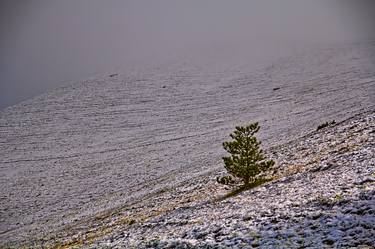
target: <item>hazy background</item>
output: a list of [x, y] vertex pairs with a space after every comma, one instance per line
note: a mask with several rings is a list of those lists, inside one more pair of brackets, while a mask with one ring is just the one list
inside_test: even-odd
[[0, 109], [18, 102], [60, 85], [105, 73], [124, 72], [142, 68], [162, 67], [178, 63], [198, 66], [203, 69], [212, 68], [220, 70], [242, 64], [246, 65], [248, 69], [255, 68], [275, 58], [300, 48], [342, 42], [364, 41], [373, 39], [371, 16], [374, 10], [371, 1], [297, 0], [246, 0], [240, 1], [208, 0], [110, 1], [88, 0], [45, 0], [22, 1], [12, 0], [1, 0], [0, 8]]

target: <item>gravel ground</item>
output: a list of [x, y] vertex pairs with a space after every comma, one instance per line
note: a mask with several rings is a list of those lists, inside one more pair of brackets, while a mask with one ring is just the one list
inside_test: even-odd
[[[234, 126], [258, 120], [262, 126], [260, 137], [266, 148], [294, 140], [315, 129], [319, 124], [334, 119], [338, 122], [354, 115], [374, 108], [375, 78], [373, 63], [375, 43], [365, 43], [339, 46], [311, 51], [283, 59], [264, 69], [254, 72], [248, 72], [245, 67], [219, 72], [206, 72], [194, 67], [187, 67], [170, 70], [157, 70], [139, 74], [118, 74], [76, 83], [42, 95], [1, 111], [0, 120], [0, 246], [40, 244], [50, 244], [67, 241], [73, 236], [80, 238], [84, 230], [93, 239], [111, 232], [117, 226], [108, 215], [118, 217], [125, 216], [140, 203], [137, 210], [142, 210], [143, 200], [150, 200], [185, 184], [191, 180], [197, 181], [209, 173], [218, 172], [222, 167], [221, 157], [224, 152], [221, 146]], [[133, 223], [127, 217], [116, 222]], [[211, 192], [215, 193], [217, 186], [211, 186]], [[146, 211], [143, 219], [150, 217]], [[103, 226], [108, 227], [106, 231], [101, 230]], [[162, 206], [169, 210], [170, 206]]]

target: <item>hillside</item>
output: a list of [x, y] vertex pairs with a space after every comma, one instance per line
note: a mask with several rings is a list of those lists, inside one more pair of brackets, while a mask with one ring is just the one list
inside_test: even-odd
[[[353, 169], [343, 152], [336, 159], [344, 165], [323, 171], [317, 170], [311, 175], [318, 175], [319, 181], [306, 178], [305, 163], [301, 147], [293, 145], [297, 153], [291, 155], [286, 143], [295, 141], [314, 130], [321, 123], [335, 119], [338, 123], [359, 113], [369, 113], [356, 121], [363, 130], [353, 129], [359, 137], [368, 135], [353, 151], [358, 151], [365, 160], [358, 163], [361, 172], [349, 175], [351, 180], [356, 181], [373, 174], [372, 144], [375, 74], [372, 63], [374, 43], [348, 45], [322, 49], [283, 59], [271, 66], [255, 72], [230, 70], [223, 72], [203, 72], [196, 68], [175, 69], [170, 71], [153, 71], [135, 75], [119, 74], [72, 84], [3, 110], [0, 114], [1, 220], [0, 245], [56, 245], [60, 243], [81, 243], [113, 233], [128, 234], [122, 224], [132, 224], [131, 236], [109, 235], [108, 240], [115, 244], [139, 243], [145, 228], [150, 235], [144, 243], [154, 236], [171, 235], [159, 240], [173, 243], [174, 239], [185, 238], [192, 243], [206, 243], [216, 219], [238, 221], [230, 216], [240, 214], [233, 210], [241, 205], [254, 208], [245, 212], [259, 216], [258, 208], [268, 210], [266, 205], [245, 205], [258, 199], [277, 203], [271, 196], [284, 196], [279, 194], [268, 195], [267, 187], [298, 193], [295, 189], [304, 189], [304, 193], [318, 189], [321, 184], [335, 182], [322, 195], [331, 198], [331, 192], [346, 196], [335, 188], [347, 181], [345, 173]], [[210, 204], [206, 195], [214, 197], [227, 191], [211, 182], [222, 167], [220, 158], [223, 154], [221, 144], [234, 126], [257, 120], [263, 128], [260, 137], [279, 162], [279, 173], [284, 175], [287, 163], [295, 162], [295, 172], [301, 168], [302, 172], [221, 202]], [[330, 153], [319, 155], [314, 150], [324, 136], [319, 132], [316, 138], [302, 138], [310, 155], [329, 157]], [[352, 132], [344, 132], [342, 138], [337, 134], [331, 135], [331, 143], [342, 143]], [[285, 195], [285, 201], [278, 201], [286, 211], [294, 197]], [[191, 209], [182, 207], [189, 204], [198, 205], [194, 212], [197, 218], [190, 219]], [[349, 198], [356, 199], [361, 191], [351, 186]], [[230, 225], [223, 239], [232, 243]], [[349, 127], [340, 124], [328, 132]], [[196, 238], [201, 230], [209, 232], [201, 238]], [[162, 205], [152, 208], [160, 197]], [[187, 232], [197, 224], [197, 232]], [[246, 222], [241, 218], [238, 231]], [[200, 221], [198, 217], [206, 217], [208, 222]], [[153, 229], [153, 220], [160, 233]], [[365, 197], [372, 201], [371, 195], [365, 193]], [[313, 184], [317, 184], [316, 188], [306, 188]], [[364, 188], [372, 187], [366, 181]], [[300, 192], [299, 198], [308, 198]], [[166, 230], [158, 229], [162, 223]], [[296, 178], [289, 183], [283, 180]], [[301, 202], [296, 210], [306, 203]]]
[[[281, 146], [270, 148], [278, 164], [273, 173], [273, 181], [230, 197], [226, 197], [230, 191], [227, 187], [217, 184], [211, 174], [194, 179], [133, 204], [124, 206], [120, 209], [102, 213], [89, 220], [85, 220], [83, 227], [90, 227], [90, 230], [74, 229], [69, 228], [59, 234], [61, 244], [70, 247], [76, 245], [82, 246], [86, 244], [87, 248], [177, 248], [209, 248], [244, 247], [251, 248], [260, 246], [264, 248], [308, 248], [345, 248], [352, 247], [371, 248], [375, 243], [375, 167], [374, 152], [375, 112], [368, 112], [356, 116], [338, 124], [310, 134]], [[45, 241], [46, 245], [56, 245], [51, 238]]]

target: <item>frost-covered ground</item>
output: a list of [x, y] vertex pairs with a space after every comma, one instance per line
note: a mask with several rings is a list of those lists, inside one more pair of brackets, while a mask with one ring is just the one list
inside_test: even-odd
[[115, 213], [100, 216], [105, 222], [94, 221], [91, 233], [97, 235], [93, 244], [85, 233], [81, 233], [75, 240], [70, 237], [70, 245], [79, 245], [88, 244], [87, 248], [245, 248], [356, 248], [369, 249], [375, 247], [375, 160], [373, 156], [375, 152], [375, 112], [358, 114], [344, 122], [318, 131], [270, 150], [272, 157], [278, 161], [273, 174], [274, 180], [231, 197], [226, 196], [229, 191], [217, 183], [212, 175], [207, 175], [186, 183], [171, 190], [132, 206], [120, 209]]
[[339, 121], [365, 110], [374, 109], [375, 83], [374, 57], [375, 43], [339, 46], [311, 51], [281, 60], [266, 68], [251, 73], [244, 69], [210, 72], [191, 67], [183, 67], [171, 70], [156, 70], [138, 74], [122, 74], [85, 81], [64, 87], [6, 109], [0, 112], [0, 207], [1, 215], [0, 238], [1, 244], [24, 243], [62, 229], [66, 225], [79, 224], [80, 220], [102, 211], [135, 202], [144, 196], [207, 172], [214, 171], [222, 167], [220, 159], [223, 154], [221, 144], [236, 125], [258, 120], [262, 127], [261, 137], [267, 146], [283, 143], [298, 137], [314, 129], [323, 122], [333, 120]]

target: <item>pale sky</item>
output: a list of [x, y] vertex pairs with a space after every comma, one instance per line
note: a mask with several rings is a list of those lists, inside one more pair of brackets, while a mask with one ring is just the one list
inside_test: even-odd
[[294, 46], [301, 47], [317, 44], [329, 44], [372, 39], [371, 6], [364, 1], [306, 0], [160, 0], [151, 1], [143, 0], [107, 1], [91, 0], [31, 0], [27, 1], [1, 0], [0, 8], [0, 109], [64, 84], [88, 78], [97, 75], [135, 68], [144, 68], [176, 62], [183, 62], [206, 65], [221, 63], [223, 68], [232, 66], [238, 63], [247, 63], [251, 66], [256, 66], [262, 59], [275, 57], [281, 51]]

